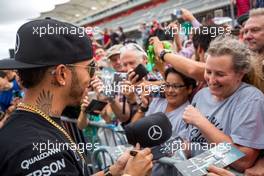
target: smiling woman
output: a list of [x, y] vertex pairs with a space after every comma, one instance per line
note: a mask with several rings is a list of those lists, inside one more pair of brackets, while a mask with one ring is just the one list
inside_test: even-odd
[[[183, 120], [190, 125], [186, 134], [188, 141], [199, 144], [201, 149], [209, 144], [217, 144], [223, 142], [231, 143], [243, 152], [244, 152], [246, 156], [232, 164], [231, 166], [238, 171], [242, 172], [253, 165], [259, 153], [259, 149], [264, 149], [264, 123], [263, 119], [264, 115], [264, 96], [261, 91], [250, 85], [242, 82], [243, 77], [250, 69], [250, 60], [248, 51], [244, 45], [238, 41], [229, 37], [219, 38], [212, 42], [208, 50], [209, 55], [206, 64], [205, 79], [209, 87], [200, 90], [195, 96], [192, 103], [196, 103], [196, 108], [192, 106], [188, 106], [183, 114]], [[194, 156], [204, 151], [195, 148], [191, 150], [192, 156]]]
[[[205, 70], [205, 74], [204, 76], [209, 88], [212, 95], [214, 95], [217, 100], [223, 100], [233, 94], [238, 88], [241, 84], [243, 76], [250, 71], [250, 57], [249, 50], [243, 44], [231, 39], [218, 39], [212, 43], [208, 51], [209, 55], [206, 62]], [[226, 45], [223, 45], [222, 42], [225, 42]]]

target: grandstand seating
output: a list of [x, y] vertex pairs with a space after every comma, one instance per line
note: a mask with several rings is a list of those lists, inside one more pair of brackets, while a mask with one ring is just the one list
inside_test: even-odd
[[140, 22], [141, 23], [145, 22], [147, 23], [151, 23], [153, 19], [157, 19], [160, 22], [169, 21], [171, 17], [171, 13], [176, 9], [182, 8], [183, 7], [193, 12], [194, 14], [203, 12], [212, 9], [218, 8], [229, 5], [229, 0], [220, 0], [222, 1], [216, 0], [177, 0], [179, 1], [171, 0], [167, 1], [169, 2], [164, 3], [152, 8], [149, 8], [137, 11], [127, 16], [123, 16], [115, 19], [109, 22], [107, 22], [98, 26], [98, 27], [102, 29], [107, 27], [108, 28], [116, 29], [120, 26], [122, 26], [123, 27], [125, 32], [128, 32], [133, 31], [139, 29]]

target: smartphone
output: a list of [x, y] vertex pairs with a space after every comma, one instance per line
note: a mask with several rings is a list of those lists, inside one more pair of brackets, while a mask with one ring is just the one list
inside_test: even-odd
[[176, 9], [174, 13], [177, 18], [181, 18], [182, 14], [182, 10], [178, 9]]
[[134, 69], [134, 72], [137, 73], [135, 74], [139, 76], [137, 80], [137, 82], [138, 82], [144, 78], [142, 77], [145, 77], [148, 73], [148, 72], [144, 65], [140, 64]]
[[181, 149], [181, 146], [183, 142], [182, 138], [178, 137], [171, 139], [162, 144], [159, 145], [151, 148], [151, 151], [153, 155], [153, 160], [157, 160], [163, 157], [171, 157], [176, 151]]
[[93, 99], [90, 103], [86, 109], [85, 113], [86, 112], [88, 114], [94, 115], [98, 115], [99, 114], [94, 111], [102, 111], [103, 109], [107, 104], [107, 102], [105, 102]]
[[171, 14], [171, 19], [172, 21], [176, 21], [180, 24], [184, 22], [184, 20], [182, 18], [182, 10], [178, 9], [177, 9], [174, 11], [175, 12]]

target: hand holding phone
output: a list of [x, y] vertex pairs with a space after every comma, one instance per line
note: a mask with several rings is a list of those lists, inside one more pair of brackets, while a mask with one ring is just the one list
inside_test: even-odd
[[181, 18], [182, 14], [182, 10], [178, 9], [175, 10], [175, 15], [177, 18]]
[[99, 114], [95, 111], [102, 111], [103, 109], [107, 104], [107, 102], [105, 102], [93, 99], [88, 106], [85, 111], [87, 114], [96, 115], [97, 115]]
[[148, 72], [144, 65], [140, 64], [134, 69], [134, 70], [128, 73], [128, 81], [129, 79], [132, 83], [133, 84], [134, 84], [142, 80], [148, 73]]

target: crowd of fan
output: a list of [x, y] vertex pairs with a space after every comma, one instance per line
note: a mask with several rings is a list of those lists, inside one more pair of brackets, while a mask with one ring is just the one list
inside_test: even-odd
[[[142, 46], [132, 42], [128, 42], [121, 26], [118, 33], [105, 29], [103, 36], [103, 45], [98, 44], [94, 39], [94, 61], [96, 65], [95, 74], [83, 98], [77, 126], [81, 129], [86, 129], [90, 121], [94, 120], [98, 121], [102, 120], [108, 123], [120, 124], [124, 125], [135, 122], [147, 115], [157, 112], [165, 112], [173, 126], [173, 136], [180, 136], [188, 142], [207, 143], [219, 143], [225, 141], [231, 143], [247, 155], [231, 165], [234, 170], [252, 175], [264, 174], [264, 160], [261, 156], [264, 148], [264, 40], [264, 8], [252, 9], [249, 14], [242, 14], [238, 20], [240, 30], [238, 35], [226, 32], [229, 26], [225, 24], [205, 26], [200, 23], [189, 10], [182, 9], [182, 19], [192, 25], [192, 31], [188, 34], [173, 33], [170, 41], [172, 52], [164, 52], [164, 44], [162, 40], [166, 39], [165, 28], [179, 29], [180, 25], [178, 21], [171, 22], [167, 27], [160, 25], [157, 21], [153, 21], [153, 25], [149, 28], [143, 23], [140, 30], [142, 35]], [[0, 71], [0, 87], [1, 127], [3, 126], [9, 115], [15, 109], [16, 103], [23, 97], [22, 88], [18, 85], [19, 81], [15, 71]], [[150, 92], [125, 89], [111, 97], [103, 95], [104, 85], [102, 71], [109, 67], [118, 72], [124, 72], [128, 74], [127, 79], [122, 81], [122, 85], [137, 87], [159, 86], [164, 88], [165, 91], [153, 96]], [[149, 75], [142, 80], [138, 81], [138, 77], [133, 70], [140, 64], [147, 66], [148, 58], [147, 51], [149, 43], [154, 46], [155, 54], [155, 66]], [[90, 101], [88, 92], [94, 90], [99, 100], [108, 102], [107, 106], [100, 112], [99, 116], [87, 116], [85, 111]], [[204, 28], [221, 28], [225, 29], [225, 33], [214, 37], [209, 33], [196, 32]], [[155, 164], [153, 171], [153, 175], [160, 175], [167, 172]], [[187, 151], [188, 157], [193, 157], [202, 151]]]

